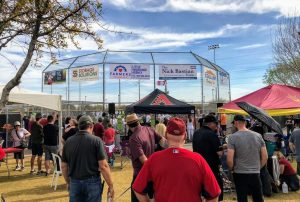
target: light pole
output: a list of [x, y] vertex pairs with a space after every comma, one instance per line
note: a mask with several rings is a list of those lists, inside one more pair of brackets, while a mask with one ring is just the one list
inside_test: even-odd
[[215, 101], [214, 96], [214, 89], [212, 87], [212, 101], [214, 102]]
[[214, 56], [214, 63], [216, 63], [215, 60], [215, 50], [218, 48], [220, 48], [219, 44], [213, 44], [215, 45], [210, 45], [208, 46], [208, 50], [213, 50]]

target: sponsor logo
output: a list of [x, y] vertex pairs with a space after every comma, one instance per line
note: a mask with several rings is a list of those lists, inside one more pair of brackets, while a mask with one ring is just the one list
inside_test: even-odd
[[127, 70], [126, 67], [122, 66], [123, 65], [119, 65], [115, 67], [113, 71], [112, 73], [111, 71], [111, 75], [116, 76], [130, 76], [130, 74]]
[[151, 104], [152, 105], [161, 105], [165, 106], [172, 105], [174, 104], [168, 99], [166, 95], [162, 94], [159, 95], [155, 98]]
[[216, 76], [211, 70], [207, 70], [205, 73], [205, 76], [207, 79], [216, 80]]

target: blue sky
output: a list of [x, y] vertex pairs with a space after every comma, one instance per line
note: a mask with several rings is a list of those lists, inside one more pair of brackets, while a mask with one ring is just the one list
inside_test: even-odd
[[[220, 48], [216, 50], [216, 63], [231, 74], [231, 83], [232, 99], [237, 98], [266, 85], [261, 81], [267, 68], [273, 64], [272, 47], [272, 38], [277, 23], [284, 18], [292, 14], [300, 15], [300, 0], [294, 0], [234, 0], [212, 0], [208, 1], [194, 0], [165, 0], [149, 1], [117, 0], [111, 1], [105, 0], [103, 4], [103, 19], [100, 24], [114, 32], [103, 31], [99, 26], [94, 25], [94, 29], [101, 35], [104, 41], [103, 49], [118, 50], [162, 51], [191, 51], [203, 57], [213, 61], [213, 52], [208, 50], [208, 45], [220, 44]], [[193, 82], [187, 81], [171, 81], [169, 85], [170, 94], [182, 100], [197, 102], [201, 101], [201, 87], [198, 80]], [[93, 101], [102, 100], [102, 81], [96, 82], [86, 82], [81, 84], [81, 98]], [[97, 51], [96, 45], [90, 39], [78, 39], [83, 50], [78, 51], [72, 45], [61, 53], [62, 58], [66, 58]], [[41, 91], [41, 69], [31, 68], [26, 73], [22, 81], [21, 87]], [[136, 101], [138, 97], [138, 90], [137, 81], [122, 81], [122, 101]], [[118, 80], [107, 80], [107, 102], [117, 102], [118, 96]], [[23, 55], [19, 49], [11, 45], [5, 53], [7, 57], [14, 58], [17, 66], [22, 60]], [[7, 75], [0, 74], [0, 82], [5, 84], [15, 71], [7, 61], [3, 63]], [[142, 81], [141, 92], [142, 97], [153, 90], [153, 80], [149, 81]], [[72, 83], [71, 90], [71, 99], [79, 100], [78, 83]], [[53, 93], [65, 94], [66, 85], [53, 85]], [[207, 100], [211, 99], [211, 94], [209, 89], [205, 95]], [[42, 63], [44, 67], [50, 61], [46, 58]], [[50, 86], [45, 86], [44, 90], [50, 93]]]

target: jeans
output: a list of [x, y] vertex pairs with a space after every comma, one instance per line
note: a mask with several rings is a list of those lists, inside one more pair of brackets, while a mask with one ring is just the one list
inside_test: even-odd
[[259, 172], [258, 174], [243, 174], [233, 173], [233, 176], [236, 190], [237, 196], [237, 201], [240, 202], [246, 202], [248, 201], [247, 198], [248, 193], [252, 195], [252, 198], [254, 202], [264, 202], [262, 190], [262, 185]]
[[70, 179], [70, 202], [101, 202], [102, 190], [101, 180], [100, 177], [96, 176], [83, 180]]

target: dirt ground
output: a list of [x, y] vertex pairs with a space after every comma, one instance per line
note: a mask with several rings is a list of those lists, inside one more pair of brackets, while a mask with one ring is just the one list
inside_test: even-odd
[[[13, 202], [17, 201], [24, 202], [56, 201], [68, 201], [68, 193], [66, 189], [64, 181], [62, 176], [59, 178], [57, 190], [55, 192], [50, 186], [52, 178], [52, 175], [48, 176], [33, 176], [29, 174], [30, 168], [29, 159], [30, 161], [30, 156], [27, 156], [25, 160], [26, 162], [26, 166], [24, 171], [12, 171], [15, 166], [15, 162], [11, 153], [9, 156], [9, 167], [11, 170], [11, 175], [9, 178], [7, 175], [6, 167], [4, 163], [1, 164], [0, 169], [0, 193], [4, 193], [7, 202]], [[121, 159], [117, 158], [115, 166], [112, 170], [113, 178], [115, 189], [116, 202], [126, 202], [130, 201], [130, 190], [120, 197], [119, 197], [130, 185], [132, 177], [132, 168], [129, 159], [122, 170], [120, 167], [120, 160]], [[270, 198], [266, 198], [265, 202], [266, 201], [279, 202], [300, 202], [300, 191], [296, 192], [291, 192], [287, 194], [275, 194]], [[231, 202], [234, 196], [234, 192], [233, 194], [225, 194], [225, 201]], [[106, 196], [107, 186], [104, 187], [105, 192], [103, 195], [103, 201], [106, 201]]]

